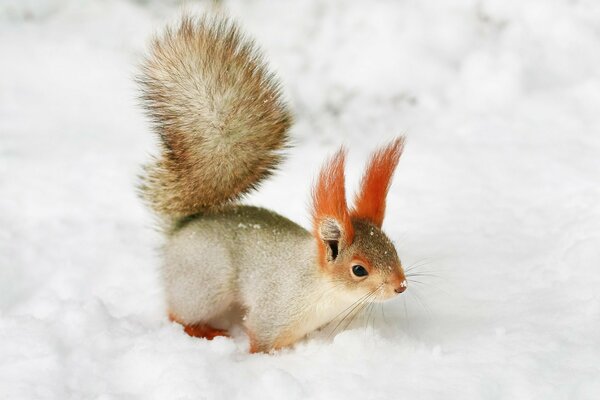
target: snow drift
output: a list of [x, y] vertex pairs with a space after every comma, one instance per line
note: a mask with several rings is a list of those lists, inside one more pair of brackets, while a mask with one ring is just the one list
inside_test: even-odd
[[600, 6], [594, 1], [421, 1], [417, 2], [314, 0], [305, 2], [227, 1], [223, 4], [258, 41], [281, 78], [297, 118], [293, 133], [297, 145], [280, 173], [247, 202], [269, 207], [306, 226], [309, 186], [322, 160], [343, 142], [350, 148], [348, 182], [356, 182], [371, 149], [400, 133], [409, 137], [390, 195], [384, 230], [395, 240], [405, 266], [417, 265], [424, 274], [399, 299], [373, 311], [344, 330], [318, 332], [292, 349], [272, 355], [248, 355], [245, 334], [208, 341], [186, 337], [180, 327], [167, 321], [158, 276], [160, 236], [153, 230], [154, 220], [133, 191], [139, 167], [156, 145], [138, 103], [133, 77], [150, 36], [180, 13], [179, 4], [154, 1], [8, 0], [0, 4], [0, 393], [2, 399], [246, 399], [534, 398], [538, 399], [595, 398], [600, 397], [600, 112]]

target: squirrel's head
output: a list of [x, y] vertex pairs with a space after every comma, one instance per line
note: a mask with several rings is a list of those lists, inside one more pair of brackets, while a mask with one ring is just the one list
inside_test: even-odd
[[322, 168], [312, 194], [313, 200], [313, 233], [317, 241], [319, 268], [332, 279], [334, 285], [339, 285], [358, 298], [365, 296], [365, 301], [384, 301], [404, 291], [407, 286], [403, 268], [393, 244], [381, 229], [385, 212], [386, 198], [393, 174], [404, 146], [404, 138], [400, 137], [388, 145], [373, 154], [362, 179], [360, 188], [356, 196], [353, 208], [349, 209], [346, 201], [344, 168], [346, 152], [342, 147]]

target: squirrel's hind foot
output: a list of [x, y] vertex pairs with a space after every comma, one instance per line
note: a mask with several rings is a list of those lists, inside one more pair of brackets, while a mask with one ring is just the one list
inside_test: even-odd
[[186, 324], [180, 321], [177, 317], [172, 314], [169, 314], [169, 319], [183, 326], [185, 331], [188, 335], [193, 337], [204, 338], [208, 340], [211, 340], [218, 336], [229, 337], [228, 331], [214, 328], [209, 325], [200, 323], [194, 324]]
[[218, 336], [229, 337], [228, 331], [214, 328], [209, 325], [198, 324], [194, 325], [183, 325], [185, 332], [190, 336], [194, 337], [205, 338], [211, 340]]

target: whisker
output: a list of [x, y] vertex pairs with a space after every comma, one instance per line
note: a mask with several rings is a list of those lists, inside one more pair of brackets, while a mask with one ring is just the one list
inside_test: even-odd
[[384, 304], [382, 303], [380, 303], [380, 307], [382, 318], [386, 326], [389, 326], [389, 324], [387, 320], [386, 319], [384, 311]]
[[366, 308], [366, 316], [367, 316], [365, 321], [364, 334], [366, 338], [367, 328], [368, 330], [369, 321], [372, 309], [375, 303], [374, 302], [370, 302], [368, 306]]
[[364, 299], [370, 296], [371, 293], [367, 293], [367, 294], [363, 296], [357, 300], [348, 307], [339, 313], [334, 317], [333, 316], [332, 321], [336, 319], [342, 314], [355, 305], [360, 302]]
[[[338, 324], [332, 333], [335, 333], [340, 326], [341, 328], [340, 331], [345, 330], [348, 328], [349, 324], [351, 324], [354, 319], [366, 305], [366, 301], [362, 301], [358, 306], [354, 308], [346, 315], [345, 315], [342, 319]], [[342, 327], [341, 326], [341, 324], [345, 322], [345, 321], [349, 321]]]
[[429, 307], [425, 305], [425, 304], [418, 293], [416, 293], [418, 292], [414, 290], [411, 292], [414, 297], [419, 303], [427, 313], [431, 314], [431, 311]]
[[410, 330], [410, 320], [408, 315], [407, 304], [407, 297], [403, 297], [403, 301], [405, 313], [405, 318], [407, 325], [408, 330]]
[[352, 323], [356, 317], [357, 316], [368, 306], [369, 306], [370, 303], [366, 301], [365, 301], [360, 305], [362, 306], [355, 311], [357, 312], [354, 312], [348, 321], [345, 325], [342, 330], [346, 330]]
[[361, 298], [361, 302], [346, 314], [338, 324], [332, 333], [336, 331], [339, 326], [346, 320], [349, 321], [344, 325], [343, 330], [347, 329], [349, 325], [353, 322], [357, 315], [359, 315], [369, 303], [372, 297], [375, 297], [377, 294], [378, 287]]
[[376, 303], [374, 302], [372, 302], [372, 307], [368, 310], [369, 316], [367, 320], [367, 326], [368, 328], [370, 318], [371, 316], [373, 317], [371, 320], [371, 326], [372, 330], [375, 330], [375, 326], [376, 314], [374, 311], [376, 308]]
[[412, 264], [405, 268], [404, 269], [405, 272], [408, 272], [419, 269], [426, 266], [433, 264], [433, 261], [429, 262], [417, 262]]
[[[373, 309], [375, 308], [376, 304], [375, 302], [370, 302], [369, 306], [367, 309], [366, 314], [367, 312], [367, 317], [365, 323], [365, 329], [364, 331], [366, 336], [367, 328], [368, 328], [371, 315], [373, 315], [372, 326], [374, 330], [375, 320], [375, 314], [373, 314]], [[381, 283], [375, 290], [374, 288], [374, 297], [378, 297], [376, 296], [380, 293], [377, 293], [382, 291], [385, 283]]]
[[439, 278], [441, 277], [439, 275], [427, 272], [420, 272], [418, 273], [405, 273], [406, 278], [407, 277], [418, 276], [423, 276]]
[[419, 280], [412, 279], [407, 277], [407, 281], [412, 283], [416, 283], [422, 285], [423, 287], [427, 286], [427, 288], [432, 287], [448, 296], [452, 295], [446, 290], [442, 288], [438, 285], [434, 283], [428, 282], [423, 282]]
[[327, 337], [331, 337], [333, 334], [345, 319], [358, 307], [362, 305], [364, 301], [370, 297], [373, 292], [370, 292], [363, 296], [353, 303], [348, 307], [341, 312], [336, 315], [332, 320], [333, 321], [339, 317], [340, 315], [344, 314], [343, 318], [342, 318], [330, 333]]
[[374, 289], [371, 293], [369, 297], [363, 301], [362, 305], [361, 306], [352, 316], [349, 322], [345, 325], [343, 329], [346, 330], [356, 317], [358, 315], [367, 307], [374, 303], [369, 301], [372, 297], [376, 297], [376, 293], [378, 289]]

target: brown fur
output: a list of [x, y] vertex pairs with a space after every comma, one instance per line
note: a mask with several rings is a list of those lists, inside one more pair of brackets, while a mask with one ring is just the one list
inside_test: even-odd
[[292, 118], [287, 106], [283, 101], [277, 80], [267, 69], [252, 41], [243, 36], [236, 25], [224, 18], [209, 18], [195, 19], [186, 16], [175, 29], [167, 29], [161, 37], [153, 41], [151, 52], [143, 64], [141, 76], [138, 80], [142, 88], [143, 105], [151, 118], [162, 145], [162, 153], [146, 169], [140, 189], [143, 197], [155, 211], [162, 215], [179, 218], [222, 205], [238, 198], [254, 188], [276, 168], [288, 143], [288, 131]]

